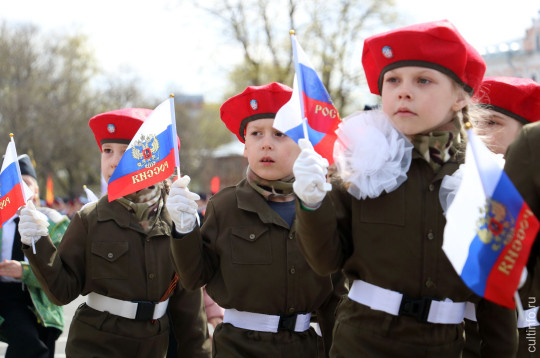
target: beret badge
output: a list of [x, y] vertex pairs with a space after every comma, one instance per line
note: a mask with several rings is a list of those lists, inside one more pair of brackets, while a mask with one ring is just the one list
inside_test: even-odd
[[115, 133], [116, 129], [115, 125], [113, 124], [108, 124], [107, 127], [107, 131], [110, 133]]
[[382, 53], [385, 58], [389, 59], [393, 58], [394, 55], [391, 47], [389, 46], [384, 46], [382, 49]]
[[250, 105], [253, 110], [257, 110], [258, 108], [258, 104], [257, 100], [253, 99], [250, 101]]

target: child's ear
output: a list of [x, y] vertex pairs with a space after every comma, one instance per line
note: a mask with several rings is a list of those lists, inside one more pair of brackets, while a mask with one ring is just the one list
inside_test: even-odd
[[245, 144], [244, 148], [243, 157], [247, 158], [247, 147]]
[[462, 93], [457, 97], [455, 102], [452, 107], [453, 112], [457, 112], [464, 108], [468, 103], [468, 101], [467, 96]]

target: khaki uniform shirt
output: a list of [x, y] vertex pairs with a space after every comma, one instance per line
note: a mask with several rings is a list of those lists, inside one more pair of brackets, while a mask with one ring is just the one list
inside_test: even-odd
[[[272, 315], [281, 315], [317, 312], [323, 334], [328, 338], [325, 344], [329, 345], [334, 319], [334, 306], [328, 303], [339, 300], [339, 293], [334, 292], [330, 275], [319, 276], [309, 267], [298, 246], [295, 229], [290, 227], [244, 179], [235, 187], [226, 188], [211, 198], [208, 204], [202, 229], [197, 228], [180, 239], [172, 239], [172, 251], [181, 281], [189, 288], [201, 287], [206, 284], [207, 293], [223, 308], [233, 308], [237, 310]], [[263, 349], [265, 344], [274, 345], [280, 340], [274, 341], [261, 339], [260, 344], [265, 356], [271, 356], [272, 348]], [[303, 351], [290, 351], [281, 357], [309, 356], [305, 347]], [[214, 343], [219, 346], [219, 329], [214, 335]], [[242, 341], [231, 343], [241, 345]], [[287, 351], [287, 345], [282, 350]]]
[[[358, 200], [348, 193], [342, 184], [336, 183], [316, 211], [301, 209], [297, 204], [297, 230], [300, 244], [309, 262], [318, 273], [324, 275], [342, 269], [350, 280], [360, 279], [383, 288], [399, 292], [414, 298], [428, 297], [439, 300], [450, 299], [455, 302], [471, 301], [478, 303], [477, 316], [486, 345], [483, 349], [486, 357], [512, 357], [517, 345], [516, 320], [514, 312], [480, 299], [467, 288], [456, 273], [442, 249], [445, 220], [439, 200], [439, 190], [443, 177], [457, 170], [459, 162], [447, 162], [436, 174], [418, 152], [413, 151], [413, 158], [408, 174], [408, 179], [396, 190], [373, 199]], [[359, 353], [381, 357], [415, 357], [419, 356], [438, 357], [458, 357], [462, 342], [462, 325], [421, 323], [411, 316], [393, 316], [384, 312], [372, 310], [355, 302], [346, 302], [338, 308], [337, 327], [334, 333], [335, 356], [354, 356]], [[375, 346], [364, 351], [361, 345], [368, 346], [368, 342]], [[369, 338], [360, 339], [361, 335]]]
[[[36, 256], [28, 246], [24, 251], [38, 279], [51, 300], [60, 305], [67, 304], [79, 296], [94, 292], [110, 297], [122, 300], [160, 301], [167, 289], [175, 273], [170, 254], [171, 219], [165, 208], [151, 231], [145, 234], [134, 215], [117, 202], [108, 203], [108, 197], [104, 196], [99, 201], [84, 208], [74, 216], [57, 250], [47, 236], [36, 242]], [[169, 322], [167, 315], [155, 321], [137, 321], [94, 310], [83, 304], [77, 311], [70, 328], [66, 350], [67, 356], [122, 357], [162, 357], [167, 349]], [[179, 345], [179, 357], [209, 357], [210, 353], [206, 321], [201, 290], [187, 292], [179, 284], [170, 299], [168, 307]]]

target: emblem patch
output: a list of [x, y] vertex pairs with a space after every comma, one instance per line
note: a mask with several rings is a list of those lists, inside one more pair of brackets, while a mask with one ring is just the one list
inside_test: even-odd
[[107, 131], [112, 134], [113, 133], [115, 133], [116, 129], [116, 128], [114, 124], [108, 124], [107, 127]]
[[384, 46], [382, 49], [382, 53], [384, 57], [390, 59], [394, 57], [392, 49], [390, 46]]
[[250, 105], [253, 110], [257, 110], [258, 108], [258, 104], [257, 100], [253, 99], [250, 101]]
[[140, 139], [134, 142], [132, 149], [132, 155], [134, 159], [138, 161], [137, 165], [140, 167], [149, 168], [155, 165], [159, 160], [159, 142], [155, 136], [156, 135], [142, 135]]
[[482, 214], [481, 218], [477, 221], [477, 232], [480, 239], [484, 244], [491, 245], [492, 251], [499, 251], [503, 245], [508, 244], [512, 239], [514, 235], [515, 218], [512, 217], [511, 213], [507, 210], [506, 206], [494, 200], [488, 199], [484, 208], [480, 210]]

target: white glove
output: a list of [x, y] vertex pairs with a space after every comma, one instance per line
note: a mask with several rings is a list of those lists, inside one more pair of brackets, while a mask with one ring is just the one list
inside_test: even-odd
[[518, 285], [518, 289], [521, 289], [525, 283], [528, 275], [528, 272], [527, 267], [524, 267], [520, 278], [520, 281]]
[[329, 164], [327, 160], [314, 151], [312, 144], [306, 138], [301, 138], [298, 144], [302, 150], [295, 162], [293, 166], [293, 171], [295, 178], [293, 185], [294, 192], [308, 208], [315, 208], [319, 207], [327, 192], [331, 190], [331, 185], [326, 182], [326, 176]]
[[32, 201], [28, 201], [26, 206], [21, 209], [19, 216], [20, 219], [18, 227], [22, 243], [26, 245], [31, 246], [42, 237], [48, 235], [48, 228], [49, 224], [47, 216], [36, 209]]
[[166, 201], [166, 206], [172, 219], [175, 224], [175, 228], [178, 233], [186, 234], [192, 231], [199, 219], [197, 211], [198, 209], [198, 205], [195, 200], [199, 200], [201, 198], [198, 194], [190, 192], [187, 186], [190, 182], [190, 176], [185, 175], [173, 183], [168, 197]]

